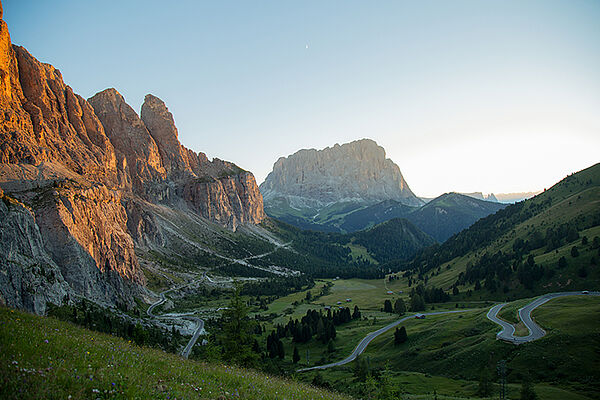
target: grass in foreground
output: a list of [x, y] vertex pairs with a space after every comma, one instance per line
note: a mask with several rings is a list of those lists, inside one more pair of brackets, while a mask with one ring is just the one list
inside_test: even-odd
[[41, 317], [0, 307], [0, 399], [87, 399], [91, 398], [114, 399], [191, 399], [342, 399], [347, 397], [307, 385], [266, 375], [255, 371], [228, 366], [195, 362], [157, 350], [137, 346], [122, 339], [89, 331], [51, 318]]

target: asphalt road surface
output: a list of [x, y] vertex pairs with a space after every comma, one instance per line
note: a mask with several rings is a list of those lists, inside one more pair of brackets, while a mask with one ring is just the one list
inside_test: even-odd
[[[351, 354], [346, 358], [340, 361], [328, 364], [300, 369], [296, 372], [304, 372], [317, 369], [325, 369], [346, 364], [351, 362], [364, 351], [370, 342], [376, 337], [395, 327], [404, 321], [415, 318], [415, 315], [411, 315], [400, 319], [376, 331], [370, 333], [361, 340]], [[468, 309], [466, 310], [441, 311], [439, 312], [423, 313], [419, 315], [430, 316], [466, 312], [474, 310]]]
[[192, 320], [196, 321], [197, 325], [197, 328], [194, 334], [184, 349], [181, 354], [184, 358], [188, 358], [190, 353], [198, 338], [203, 332], [204, 330], [204, 322], [203, 320], [199, 318], [193, 317]]
[[180, 316], [174, 317], [157, 315], [153, 313], [154, 308], [160, 305], [166, 301], [165, 294], [173, 290], [177, 290], [182, 288], [184, 286], [173, 288], [164, 291], [159, 293], [160, 299], [151, 305], [147, 310], [147, 315], [156, 319], [168, 319], [179, 320], [184, 318], [195, 321], [197, 325], [196, 329], [192, 337], [181, 353], [184, 358], [188, 358], [191, 351], [198, 338], [204, 331], [204, 322], [202, 319], [195, 317]]
[[542, 338], [547, 333], [531, 319], [531, 312], [535, 309], [548, 301], [558, 297], [582, 295], [587, 296], [600, 296], [600, 292], [591, 292], [585, 293], [582, 291], [576, 291], [574, 292], [564, 292], [547, 294], [536, 299], [519, 310], [519, 318], [529, 330], [528, 336], [514, 336], [515, 330], [514, 325], [497, 317], [498, 313], [506, 303], [493, 306], [487, 313], [487, 318], [501, 326], [502, 330], [497, 333], [497, 339], [503, 340], [517, 345]]

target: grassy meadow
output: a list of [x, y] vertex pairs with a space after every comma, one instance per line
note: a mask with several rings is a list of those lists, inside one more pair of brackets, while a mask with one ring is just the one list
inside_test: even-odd
[[348, 397], [302, 383], [270, 376], [254, 371], [225, 365], [211, 364], [187, 360], [175, 355], [149, 348], [139, 347], [120, 338], [89, 331], [65, 322], [0, 307], [0, 398], [5, 399], [236, 399], [343, 399]]

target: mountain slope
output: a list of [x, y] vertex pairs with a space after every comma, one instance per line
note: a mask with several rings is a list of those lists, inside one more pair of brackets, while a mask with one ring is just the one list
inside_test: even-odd
[[333, 399], [344, 399], [348, 397], [311, 386], [266, 375], [256, 371], [227, 366], [192, 361], [158, 350], [137, 346], [117, 337], [87, 330], [51, 318], [34, 316], [29, 314], [0, 307], [0, 344], [3, 350], [0, 356], [0, 371], [3, 383], [0, 387], [0, 397], [6, 399], [68, 398], [77, 399], [102, 398], [204, 398], [279, 399], [283, 393], [290, 398], [299, 399], [328, 398]]
[[282, 263], [300, 271], [308, 273], [314, 277], [347, 277], [378, 278], [383, 277], [384, 272], [377, 264], [395, 260], [407, 260], [412, 258], [418, 250], [435, 243], [435, 240], [405, 219], [394, 219], [375, 226], [367, 230], [345, 234], [303, 230], [274, 219], [268, 219], [263, 222], [262, 226], [283, 240], [289, 243], [289, 248], [296, 252], [291, 252], [284, 248], [277, 249], [274, 253], [264, 258], [265, 262], [278, 265]]
[[493, 202], [476, 199], [468, 196], [456, 193], [450, 193], [439, 196], [422, 207], [409, 214], [405, 217], [417, 226], [440, 242], [443, 242], [454, 234], [468, 227], [481, 218], [492, 214], [505, 207], [505, 205]]
[[380, 262], [385, 262], [394, 259], [409, 259], [421, 248], [434, 244], [435, 240], [406, 219], [395, 218], [382, 223], [370, 229], [345, 235], [350, 238], [350, 242], [361, 245], [366, 248], [371, 256]]
[[[0, 113], [4, 116], [0, 126], [0, 187], [4, 203], [1, 209], [3, 229], [0, 235], [0, 299], [10, 305], [44, 313], [46, 301], [59, 304], [80, 295], [101, 304], [135, 306], [134, 296], [146, 296], [144, 274], [137, 254], [151, 251], [170, 252], [162, 246], [174, 237], [186, 237], [185, 228], [174, 224], [169, 218], [183, 213], [206, 237], [224, 227], [234, 230], [245, 224], [258, 224], [265, 217], [261, 196], [252, 174], [231, 163], [215, 159], [211, 161], [202, 153], [195, 153], [180, 144], [173, 118], [163, 101], [150, 95], [145, 98], [141, 119], [114, 89], [105, 90], [88, 101], [77, 95], [63, 80], [60, 71], [48, 64], [41, 63], [22, 47], [12, 45], [7, 24], [0, 18]], [[187, 247], [206, 248], [202, 240], [192, 239]], [[213, 244], [228, 235], [204, 241]], [[146, 259], [144, 265], [156, 263]]]
[[344, 216], [343, 221], [340, 225], [341, 229], [347, 232], [355, 232], [381, 223], [396, 218], [404, 218], [416, 209], [416, 207], [409, 206], [393, 200], [387, 200], [355, 211], [354, 211]]
[[456, 286], [461, 294], [469, 290], [481, 296], [493, 298], [521, 296], [560, 290], [597, 289], [600, 285], [600, 272], [597, 266], [600, 258], [600, 192], [600, 163], [569, 176], [536, 197], [510, 206], [478, 221], [469, 228], [453, 236], [441, 245], [423, 249], [405, 268], [421, 277], [428, 276], [430, 284], [441, 286], [447, 291]]

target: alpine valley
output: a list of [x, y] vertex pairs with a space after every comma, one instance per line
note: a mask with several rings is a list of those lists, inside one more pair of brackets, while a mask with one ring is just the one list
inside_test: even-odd
[[[56, 68], [37, 59], [24, 48], [12, 43], [0, 4], [0, 302], [0, 399], [66, 398], [71, 399], [179, 398], [224, 399], [419, 399], [528, 398], [580, 400], [600, 398], [600, 163], [575, 173], [533, 197], [509, 204], [479, 193], [447, 193], [427, 201], [414, 194], [397, 166], [374, 140], [363, 139], [322, 149], [303, 149], [277, 160], [260, 188], [253, 174], [232, 162], [206, 156], [182, 145], [172, 112], [160, 98], [148, 93], [138, 113], [115, 88], [105, 89], [87, 99], [75, 93]], [[514, 198], [530, 197], [533, 193], [517, 193]]]

